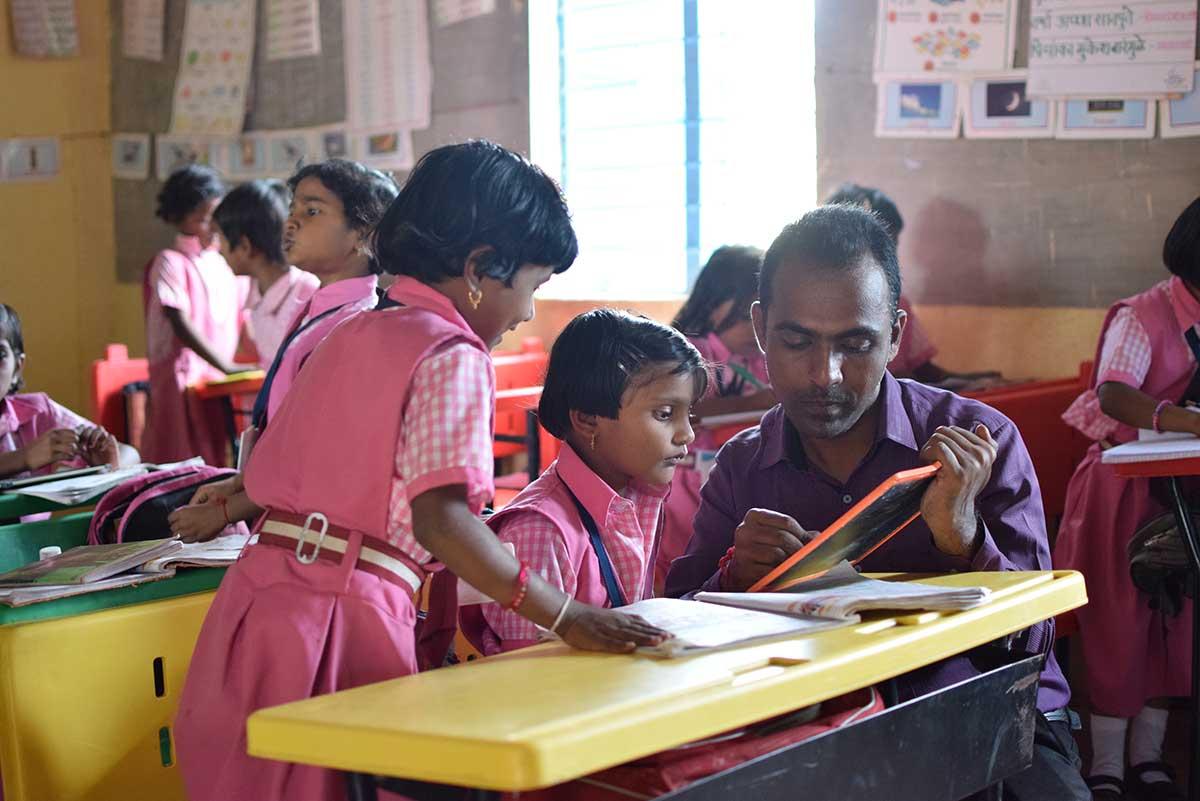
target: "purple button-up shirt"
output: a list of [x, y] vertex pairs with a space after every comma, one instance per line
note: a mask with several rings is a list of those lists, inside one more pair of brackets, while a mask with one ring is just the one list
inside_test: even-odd
[[[698, 590], [719, 590], [718, 562], [733, 543], [734, 531], [751, 508], [764, 508], [788, 514], [809, 530], [822, 530], [894, 472], [920, 466], [919, 451], [939, 426], [957, 426], [971, 431], [979, 423], [986, 425], [999, 448], [989, 481], [977, 498], [976, 507], [985, 531], [981, 546], [972, 560], [948, 556], [935, 548], [929, 528], [920, 517], [859, 564], [866, 572], [924, 572], [1049, 570], [1051, 562], [1041, 494], [1031, 460], [1017, 429], [1004, 415], [980, 402], [908, 380], [898, 380], [886, 372], [879, 397], [880, 413], [874, 444], [844, 485], [808, 463], [800, 439], [779, 405], [768, 412], [759, 426], [740, 433], [720, 450], [702, 493], [692, 538], [686, 552], [673, 563], [666, 582], [666, 595], [678, 596]], [[1071, 694], [1053, 653], [1053, 619], [1033, 626], [1018, 639], [1021, 649], [1048, 654], [1037, 701], [1041, 710], [1050, 711], [1065, 707]], [[959, 658], [914, 673], [900, 687], [907, 694], [921, 694], [967, 678], [975, 672], [966, 659]]]

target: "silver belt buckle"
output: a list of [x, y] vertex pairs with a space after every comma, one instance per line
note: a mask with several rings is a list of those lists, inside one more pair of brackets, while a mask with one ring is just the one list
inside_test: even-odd
[[[309, 514], [301, 530], [295, 552], [296, 557], [299, 562], [306, 565], [311, 564], [316, 561], [329, 526], [329, 521], [323, 513], [314, 512]], [[314, 521], [319, 521], [320, 527], [318, 536], [311, 554], [305, 555], [303, 551], [309, 531], [313, 530], [312, 525]]]

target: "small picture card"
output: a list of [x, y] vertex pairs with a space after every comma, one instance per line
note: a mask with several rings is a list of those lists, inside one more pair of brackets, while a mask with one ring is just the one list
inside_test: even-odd
[[[1194, 136], [1200, 136], [1200, 80], [1196, 81], [1192, 90], [1186, 94], [1170, 96], [1160, 101], [1160, 129], [1162, 138], [1174, 138]], [[1195, 75], [1200, 79], [1200, 64], [1197, 63]]]
[[1155, 100], [1141, 99], [1098, 98], [1066, 100], [1059, 103], [1059, 116], [1056, 129], [1056, 137], [1062, 139], [1149, 139], [1154, 137], [1157, 113]]
[[311, 131], [307, 129], [275, 132], [269, 136], [269, 172], [271, 176], [285, 179], [306, 163], [319, 160], [319, 156], [316, 152]]
[[966, 138], [1050, 138], [1054, 137], [1056, 108], [1053, 101], [1032, 99], [1028, 97], [1025, 72], [1015, 72], [974, 78], [968, 80], [964, 132]]
[[37, 139], [13, 139], [0, 141], [0, 175], [7, 182], [46, 180], [58, 175], [60, 162], [59, 143], [58, 138], [39, 138]]
[[228, 141], [225, 145], [227, 155], [225, 161], [229, 176], [236, 180], [246, 180], [263, 177], [269, 174], [267, 159], [268, 145], [266, 137], [259, 135], [245, 135]]
[[166, 181], [174, 171], [190, 164], [199, 164], [219, 168], [222, 160], [219, 146], [210, 138], [182, 135], [163, 134], [155, 137], [156, 176], [160, 180]]
[[112, 137], [112, 167], [114, 177], [129, 180], [147, 180], [150, 176], [150, 162], [151, 138], [149, 134], [114, 133]]
[[319, 157], [321, 160], [338, 158], [345, 159], [350, 157], [350, 145], [347, 131], [343, 128], [333, 128], [331, 129], [324, 129], [317, 132]]
[[959, 87], [955, 81], [920, 78], [889, 77], [881, 80], [877, 87], [876, 137], [921, 138], [957, 138], [961, 121]]
[[363, 163], [379, 169], [392, 170], [406, 170], [411, 169], [415, 161], [411, 132], [406, 130], [366, 131], [357, 135], [356, 148], [357, 158]]

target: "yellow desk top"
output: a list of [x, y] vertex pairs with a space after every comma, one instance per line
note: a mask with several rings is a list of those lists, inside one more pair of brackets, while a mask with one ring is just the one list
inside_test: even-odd
[[968, 650], [1087, 603], [1083, 577], [1071, 571], [911, 576], [935, 584], [991, 587], [992, 601], [969, 611], [903, 616], [869, 615], [858, 625], [675, 660], [573, 651], [561, 643], [545, 644], [520, 651], [262, 710], [248, 718], [248, 750], [251, 755], [387, 776], [497, 790], [526, 790], [547, 786], [834, 697]]

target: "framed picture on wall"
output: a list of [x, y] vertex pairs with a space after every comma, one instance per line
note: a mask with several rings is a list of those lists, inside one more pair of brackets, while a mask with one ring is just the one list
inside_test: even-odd
[[200, 164], [221, 170], [223, 166], [220, 149], [215, 141], [205, 137], [164, 134], [155, 137], [155, 151], [156, 173], [159, 180], [165, 180], [176, 170], [190, 164]]
[[1054, 136], [1056, 107], [1053, 101], [1033, 100], [1028, 97], [1024, 70], [1009, 73], [971, 78], [967, 83], [965, 109], [964, 133], [967, 138], [1050, 138]]
[[1155, 133], [1157, 110], [1155, 101], [1148, 99], [1128, 99], [1099, 98], [1067, 100], [1060, 102], [1055, 137], [1062, 139], [1153, 139]]
[[114, 178], [137, 180], [149, 179], [150, 172], [150, 157], [151, 143], [149, 134], [114, 133], [112, 137], [112, 166]]
[[955, 81], [925, 78], [889, 77], [877, 83], [876, 137], [889, 138], [957, 138], [961, 122], [959, 87]]
[[273, 177], [286, 178], [296, 171], [299, 166], [313, 159], [314, 153], [310, 130], [281, 131], [271, 136], [269, 148], [269, 172]]
[[[1200, 136], [1200, 80], [1196, 81], [1193, 90], [1183, 95], [1169, 97], [1159, 102], [1160, 114], [1160, 130], [1162, 138], [1175, 138], [1193, 136]], [[1200, 63], [1196, 64], [1196, 77], [1200, 79]]]
[[267, 139], [260, 135], [246, 135], [229, 141], [225, 145], [227, 156], [226, 160], [229, 176], [236, 180], [247, 180], [266, 176], [270, 174], [267, 161]]
[[390, 129], [384, 130], [362, 132], [355, 134], [355, 143], [356, 157], [365, 164], [381, 169], [392, 170], [410, 170], [415, 162], [411, 131]]

